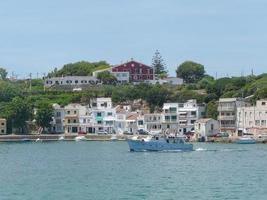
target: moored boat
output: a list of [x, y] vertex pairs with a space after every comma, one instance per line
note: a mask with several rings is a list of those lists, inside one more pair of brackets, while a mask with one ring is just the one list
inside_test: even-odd
[[245, 136], [238, 138], [235, 142], [235, 143], [240, 144], [255, 144], [256, 142], [256, 140], [255, 139], [251, 137], [246, 137]]
[[184, 137], [172, 136], [162, 136], [164, 137], [156, 136], [150, 137], [142, 139], [139, 139], [135, 138], [127, 140], [130, 150], [131, 151], [192, 151], [193, 149], [193, 145], [185, 142]]

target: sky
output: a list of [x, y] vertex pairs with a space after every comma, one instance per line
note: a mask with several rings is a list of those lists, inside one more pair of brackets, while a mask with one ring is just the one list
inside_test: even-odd
[[207, 0], [198, 1], [194, 0], [56, 0], [10, 0], [6, 1], [2, 0], [0, 4], [0, 66], [6, 68], [10, 74], [14, 73], [20, 77], [27, 76], [31, 73], [35, 76], [47, 73], [55, 67], [59, 68], [68, 63], [84, 60], [93, 62], [105, 59], [109, 64], [119, 64], [132, 58], [145, 64], [150, 64], [155, 51], [159, 50], [166, 64], [170, 75], [174, 76], [177, 66], [187, 60], [191, 60], [203, 64], [208, 74], [219, 77], [251, 74], [252, 68], [255, 74], [267, 72], [267, 0], [225, 0], [221, 1]]

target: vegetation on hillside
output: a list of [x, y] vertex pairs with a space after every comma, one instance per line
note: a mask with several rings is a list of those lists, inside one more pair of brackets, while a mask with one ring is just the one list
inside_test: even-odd
[[[223, 77], [216, 80], [212, 77], [204, 73], [205, 71], [200, 64], [196, 64], [201, 68], [201, 73], [197, 72], [192, 76], [192, 72], [184, 73], [184, 77], [189, 77], [187, 83], [179, 86], [165, 85], [151, 85], [142, 83], [137, 85], [130, 84], [122, 85], [115, 85], [111, 84], [105, 85], [95, 85], [88, 88], [86, 90], [73, 92], [71, 91], [44, 91], [43, 84], [43, 80], [39, 79], [27, 80], [21, 80], [13, 82], [5, 78], [0, 81], [0, 117], [6, 118], [8, 123], [8, 132], [11, 133], [11, 128], [15, 128], [19, 134], [26, 131], [26, 122], [35, 120], [38, 126], [44, 129], [50, 127], [48, 122], [51, 118], [52, 113], [51, 104], [57, 103], [63, 106], [72, 103], [89, 104], [92, 98], [103, 97], [111, 97], [114, 104], [125, 103], [130, 103], [135, 100], [142, 99], [148, 103], [151, 112], [160, 110], [164, 102], [184, 102], [190, 99], [197, 99], [197, 103], [206, 103], [206, 117], [217, 118], [217, 102], [220, 97], [246, 97], [251, 96], [251, 101], [254, 102], [258, 99], [263, 98], [267, 98], [267, 74], [245, 76], [239, 77]], [[115, 80], [110, 74], [100, 73], [99, 78], [104, 79], [101, 81]], [[83, 70], [79, 69], [78, 71], [73, 70], [78, 68], [75, 67], [70, 70], [76, 75], [81, 74], [91, 73], [92, 71]], [[67, 67], [63, 68], [56, 73], [69, 74]], [[90, 68], [91, 69], [101, 68], [106, 65], [99, 64], [98, 67]], [[37, 112], [34, 115], [34, 108], [37, 108]]]
[[81, 61], [79, 62], [66, 64], [60, 69], [58, 70], [56, 67], [52, 72], [48, 74], [48, 77], [52, 77], [69, 76], [83, 76], [92, 75], [93, 72], [97, 70], [100, 70], [105, 69], [110, 67], [110, 65], [106, 62], [105, 61], [93, 62]]

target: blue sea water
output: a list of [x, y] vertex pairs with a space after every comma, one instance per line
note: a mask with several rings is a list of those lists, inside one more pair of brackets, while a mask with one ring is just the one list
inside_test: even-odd
[[136, 200], [140, 199], [159, 200], [189, 199], [206, 200], [242, 199], [267, 200], [267, 145], [207, 144], [194, 144], [195, 151], [191, 152], [176, 153], [158, 152], [129, 152], [127, 142], [50, 142], [48, 143], [0, 143], [0, 200], [30, 200], [34, 199], [51, 200], [58, 199], [71, 200], [92, 200]]

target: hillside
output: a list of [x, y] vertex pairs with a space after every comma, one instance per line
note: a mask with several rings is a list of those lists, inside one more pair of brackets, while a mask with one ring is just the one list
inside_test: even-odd
[[49, 73], [48, 76], [50, 77], [52, 77], [57, 76], [55, 77], [64, 76], [83, 76], [92, 75], [93, 72], [99, 70], [105, 69], [110, 67], [110, 66], [107, 62], [103, 61], [96, 62], [78, 61], [80, 62], [70, 63], [65, 65], [60, 69], [55, 68], [54, 71]]

